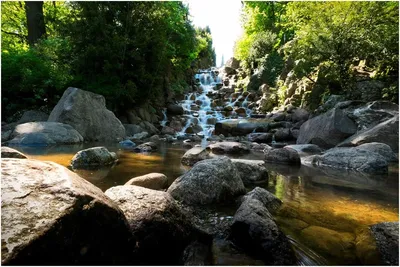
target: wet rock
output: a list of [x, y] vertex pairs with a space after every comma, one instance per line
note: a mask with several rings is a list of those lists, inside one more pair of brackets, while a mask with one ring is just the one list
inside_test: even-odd
[[167, 188], [168, 182], [168, 178], [164, 174], [158, 173], [151, 173], [133, 178], [126, 182], [125, 185], [133, 185], [148, 188], [148, 189], [159, 190]]
[[265, 133], [268, 129], [269, 125], [272, 121], [269, 119], [261, 119], [252, 118], [248, 119], [232, 119], [220, 121], [215, 124], [215, 135], [223, 134], [227, 137], [230, 133], [235, 136], [241, 136], [246, 135], [253, 132], [257, 129], [262, 129]]
[[26, 159], [27, 157], [27, 156], [20, 152], [16, 150], [9, 147], [2, 146], [1, 149], [1, 158], [11, 158]]
[[156, 151], [157, 149], [157, 144], [156, 144], [153, 142], [148, 142], [141, 144], [135, 147], [134, 150], [134, 151], [141, 152], [149, 152]]
[[119, 145], [123, 147], [124, 148], [134, 148], [132, 147], [136, 146], [136, 144], [130, 140], [126, 140], [119, 142]]
[[59, 122], [69, 124], [81, 134], [86, 141], [121, 141], [125, 136], [125, 129], [121, 122], [116, 117], [113, 112], [107, 109], [105, 103], [105, 98], [101, 95], [86, 91], [77, 88], [69, 87], [65, 92], [51, 113], [48, 120], [50, 122]]
[[312, 164], [316, 166], [326, 166], [343, 169], [348, 169], [362, 172], [379, 174], [383, 174], [388, 172], [388, 163], [383, 156], [374, 152], [356, 148], [334, 148], [327, 151], [322, 155], [313, 156]]
[[224, 109], [224, 111], [233, 111], [233, 107], [229, 105], [230, 106], [225, 106]]
[[358, 149], [361, 149], [373, 152], [379, 154], [384, 157], [387, 162], [398, 162], [398, 157], [393, 152], [391, 148], [387, 145], [382, 143], [372, 142], [373, 143], [368, 143], [357, 146]]
[[256, 197], [249, 196], [244, 198], [244, 200], [235, 214], [231, 228], [230, 238], [240, 247], [252, 255], [265, 261], [266, 265], [293, 265], [297, 262], [288, 240], [278, 227], [275, 222], [272, 216], [265, 205]]
[[309, 112], [307, 110], [300, 108], [296, 108], [291, 115], [292, 115], [292, 121], [294, 122], [307, 121], [309, 118]]
[[297, 140], [297, 144], [306, 144], [308, 143], [315, 144], [323, 148], [330, 148], [335, 146], [345, 139], [345, 138], [350, 136], [356, 132], [357, 128], [353, 121], [348, 118], [344, 112], [340, 109], [332, 109], [327, 112], [323, 114], [313, 118], [307, 121], [300, 127], [300, 131]]
[[297, 151], [293, 149], [287, 148], [274, 148], [272, 149], [268, 149], [264, 150], [265, 157], [265, 161], [268, 162], [273, 162], [286, 164], [293, 165], [299, 165], [301, 164], [300, 157]]
[[160, 136], [158, 135], [154, 135], [150, 137], [149, 140], [149, 141], [154, 142], [159, 142], [160, 140]]
[[398, 153], [399, 149], [399, 116], [392, 117], [393, 118], [383, 122], [371, 128], [353, 135], [337, 145], [340, 147], [355, 146], [360, 145], [366, 143], [377, 142], [384, 143], [390, 146], [395, 153]]
[[354, 254], [354, 243], [355, 237], [352, 233], [344, 232], [340, 232], [326, 228], [318, 226], [309, 226], [301, 231], [302, 240], [313, 249], [318, 251], [326, 257], [336, 258], [340, 258], [342, 262], [349, 264], [355, 261], [356, 257]]
[[150, 135], [149, 134], [148, 132], [140, 132], [142, 133], [138, 133], [134, 135], [133, 135], [132, 139], [137, 140], [141, 140], [146, 138]]
[[161, 133], [161, 134], [166, 135], [164, 134], [174, 135], [176, 131], [175, 130], [174, 128], [167, 126], [166, 126], [162, 128]]
[[242, 107], [237, 108], [235, 109], [235, 113], [237, 113], [237, 114], [242, 116], [246, 116], [246, 109]]
[[35, 110], [29, 110], [25, 112], [24, 113], [20, 119], [18, 120], [18, 124], [20, 124], [28, 122], [36, 122], [41, 121], [43, 122], [48, 120], [49, 116], [49, 115], [43, 112]]
[[104, 193], [116, 203], [126, 216], [132, 234], [136, 240], [136, 247], [134, 257], [143, 265], [177, 265], [185, 248], [197, 233], [186, 216], [181, 211], [175, 200], [168, 193], [130, 185], [112, 187]]
[[284, 121], [286, 117], [286, 114], [283, 112], [276, 112], [278, 113], [273, 114], [271, 118], [273, 120], [276, 122]]
[[322, 150], [319, 146], [312, 144], [306, 144], [302, 145], [288, 145], [283, 148], [288, 148], [296, 150], [298, 153], [311, 154], [318, 154], [322, 152]]
[[83, 141], [83, 138], [79, 132], [75, 130], [72, 126], [66, 124], [55, 122], [30, 122], [28, 123], [20, 124], [16, 126], [11, 136], [12, 140], [9, 141], [8, 144], [16, 146], [46, 146], [58, 144], [68, 144], [79, 143]]
[[273, 134], [271, 133], [250, 133], [247, 137], [250, 142], [264, 143], [268, 143], [272, 141]]
[[260, 160], [255, 160], [235, 159], [231, 159], [232, 162], [236, 167], [242, 180], [245, 185], [257, 183], [264, 183], [268, 181], [268, 174], [267, 170], [264, 165], [264, 161]]
[[9, 140], [11, 136], [13, 130], [2, 130], [1, 133], [1, 142], [5, 142]]
[[282, 201], [279, 199], [273, 194], [264, 188], [256, 187], [251, 191], [249, 192], [243, 197], [242, 202], [246, 200], [247, 199], [254, 199], [259, 201], [267, 208], [269, 212], [273, 214], [282, 204]]
[[99, 166], [110, 165], [114, 164], [117, 160], [117, 156], [114, 152], [110, 152], [104, 147], [95, 147], [86, 149], [80, 151], [75, 154], [71, 161], [71, 166], [74, 168], [81, 168]]
[[168, 115], [183, 115], [184, 113], [183, 107], [179, 105], [175, 104], [169, 104], [167, 107], [167, 111]]
[[272, 148], [267, 145], [268, 144], [262, 143], [251, 143], [250, 145], [250, 149], [256, 151], [261, 151], [261, 152], [265, 150], [267, 148]]
[[188, 245], [185, 249], [183, 253], [182, 261], [183, 265], [188, 266], [201, 266], [212, 265], [212, 259], [211, 242], [207, 243], [203, 242], [200, 242], [196, 240]]
[[242, 143], [236, 142], [222, 141], [224, 142], [220, 142], [213, 144], [209, 145], [210, 148], [213, 153], [218, 154], [240, 154], [247, 153], [250, 151], [248, 147]]
[[379, 252], [381, 256], [382, 263], [380, 264], [386, 265], [390, 265], [399, 266], [399, 222], [384, 222], [371, 226], [371, 231], [376, 241], [377, 247]]
[[235, 197], [246, 192], [242, 181], [235, 166], [229, 158], [225, 157], [220, 157], [215, 159], [207, 159], [199, 162], [194, 165], [193, 168], [175, 180], [172, 185], [168, 188], [168, 192], [175, 198], [189, 205], [200, 205], [216, 203], [228, 203], [233, 201]]
[[55, 163], [35, 160], [2, 159], [2, 211], [1, 215], [2, 227], [1, 231], [2, 247], [2, 264], [20, 265], [122, 265], [135, 263], [131, 255], [130, 234], [127, 222], [125, 217], [115, 203], [105, 196], [101, 190], [67, 169]]
[[134, 136], [134, 135], [139, 133], [144, 132], [144, 129], [138, 125], [132, 124], [123, 124], [123, 125], [125, 128], [126, 136]]
[[181, 160], [181, 163], [185, 165], [192, 166], [199, 161], [200, 161], [211, 158], [210, 157], [210, 150], [206, 148], [198, 147], [193, 147], [193, 148], [187, 151], [186, 152], [183, 156]]
[[275, 140], [279, 142], [280, 141], [284, 141], [291, 140], [292, 138], [291, 134], [290, 129], [286, 128], [278, 128], [274, 133]]

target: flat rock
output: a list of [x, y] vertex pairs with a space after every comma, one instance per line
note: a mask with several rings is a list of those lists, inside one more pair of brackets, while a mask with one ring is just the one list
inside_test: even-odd
[[125, 185], [132, 185], [144, 187], [149, 189], [158, 190], [159, 190], [167, 188], [168, 184], [168, 179], [166, 175], [159, 173], [151, 173], [133, 178], [126, 182]]
[[70, 144], [83, 142], [83, 138], [80, 133], [71, 126], [70, 125], [56, 122], [30, 122], [17, 125], [11, 135], [11, 139], [7, 144], [14, 146], [47, 146], [59, 144]]
[[213, 153], [218, 154], [237, 154], [248, 153], [250, 150], [246, 145], [238, 142], [222, 141], [224, 142], [220, 142], [213, 144], [209, 145], [210, 148]]
[[211, 158], [210, 157], [210, 149], [199, 147], [193, 147], [184, 154], [181, 160], [182, 164], [189, 166], [192, 166], [199, 161], [200, 161]]
[[1, 177], [2, 183], [2, 205], [1, 220], [2, 264], [22, 265], [117, 265], [132, 264], [130, 241], [131, 237], [126, 219], [122, 212], [101, 190], [68, 169], [55, 163], [26, 159], [2, 159]]
[[322, 152], [322, 150], [319, 146], [312, 144], [305, 144], [301, 145], [288, 145], [283, 148], [290, 148], [295, 150], [299, 153], [310, 154], [317, 154]]

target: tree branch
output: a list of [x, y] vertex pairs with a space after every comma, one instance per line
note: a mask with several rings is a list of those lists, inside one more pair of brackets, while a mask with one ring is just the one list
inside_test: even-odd
[[12, 32], [9, 32], [2, 29], [1, 32], [5, 33], [6, 34], [14, 35], [22, 39], [22, 40], [26, 40], [27, 37], [21, 34], [16, 33]]

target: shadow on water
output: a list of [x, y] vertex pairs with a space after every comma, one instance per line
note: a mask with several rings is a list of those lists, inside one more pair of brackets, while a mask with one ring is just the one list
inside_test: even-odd
[[[317, 168], [305, 166], [297, 167], [274, 164], [265, 164], [269, 177], [264, 183], [248, 187], [247, 191], [257, 186], [268, 189], [284, 202], [274, 216], [275, 220], [284, 233], [288, 236], [295, 250], [299, 265], [370, 265], [378, 262], [374, 255], [375, 246], [374, 241], [371, 237], [361, 238], [359, 233], [369, 233], [368, 227], [373, 224], [388, 221], [399, 221], [399, 193], [398, 164], [391, 165], [389, 175], [373, 176], [360, 173], [326, 168]], [[158, 151], [150, 153], [136, 153], [123, 149], [116, 144], [85, 143], [80, 145], [49, 147], [37, 147], [33, 148], [17, 147], [17, 149], [35, 159], [53, 161], [65, 166], [69, 166], [70, 161], [75, 153], [82, 149], [101, 145], [118, 154], [119, 161], [113, 166], [103, 168], [96, 170], [82, 170], [76, 171], [79, 175], [93, 183], [104, 191], [113, 186], [124, 184], [133, 177], [153, 172], [158, 172], [166, 174], [170, 183], [189, 169], [181, 164], [181, 156], [188, 150], [179, 145], [160, 143]], [[224, 243], [215, 242], [214, 247], [216, 253], [215, 263], [222, 265], [261, 265], [258, 261], [229, 250], [229, 246]], [[227, 211], [217, 207], [216, 211], [210, 215], [210, 220], [221, 221], [234, 215], [237, 206], [233, 205]], [[262, 153], [252, 153], [237, 157], [249, 159], [263, 159]]]

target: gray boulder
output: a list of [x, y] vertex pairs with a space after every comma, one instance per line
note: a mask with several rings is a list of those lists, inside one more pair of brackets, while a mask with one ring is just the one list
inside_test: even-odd
[[76, 169], [80, 168], [91, 167], [101, 166], [114, 164], [117, 160], [117, 156], [114, 152], [110, 152], [104, 147], [95, 147], [86, 149], [80, 151], [75, 154], [71, 161], [71, 166]]
[[64, 167], [52, 162], [44, 162], [36, 160], [3, 159], [1, 165], [2, 195], [1, 220], [2, 264], [19, 265], [122, 265], [134, 263], [131, 256], [132, 246], [130, 242], [131, 237], [126, 218], [116, 204], [106, 197], [101, 190]]
[[167, 111], [168, 115], [172, 116], [173, 115], [182, 115], [184, 114], [184, 110], [182, 106], [175, 104], [169, 104], [167, 107]]
[[356, 132], [357, 128], [354, 122], [348, 118], [344, 112], [340, 109], [334, 108], [323, 114], [313, 118], [309, 120], [302, 124], [300, 128], [299, 135], [296, 142], [298, 144], [309, 144], [307, 143], [315, 144], [323, 148], [330, 148], [335, 146]]
[[16, 150], [9, 147], [2, 146], [1, 149], [1, 158], [13, 158], [26, 159], [27, 157], [27, 156], [20, 152]]
[[104, 193], [117, 204], [124, 213], [128, 221], [132, 233], [136, 241], [136, 250], [134, 256], [142, 265], [177, 265], [184, 250], [191, 240], [196, 236], [197, 232], [193, 227], [189, 219], [184, 215], [174, 199], [166, 192], [158, 191], [136, 186], [128, 185], [111, 187]]
[[277, 148], [275, 149], [265, 149], [264, 152], [265, 158], [263, 159], [267, 162], [273, 162], [286, 164], [293, 165], [299, 165], [301, 164], [300, 157], [297, 151], [293, 149], [289, 148]]
[[71, 126], [67, 124], [60, 123], [54, 122], [30, 122], [26, 123], [17, 125], [11, 135], [11, 139], [8, 143], [9, 145], [18, 146], [46, 146], [60, 144], [70, 144], [83, 142], [83, 138], [80, 133]]
[[210, 157], [210, 149], [206, 148], [198, 147], [193, 147], [184, 154], [181, 160], [182, 164], [189, 166], [192, 166], [199, 161], [200, 161], [211, 158]]
[[230, 237], [234, 242], [237, 245], [252, 255], [263, 260], [266, 265], [294, 265], [296, 262], [295, 256], [288, 240], [283, 232], [279, 229], [267, 208], [257, 197], [247, 196], [244, 200], [235, 214], [233, 220], [230, 230], [231, 230]]
[[43, 112], [35, 110], [29, 110], [25, 112], [24, 112], [22, 116], [18, 121], [19, 125], [20, 124], [28, 122], [47, 121], [49, 116], [49, 115]]
[[317, 154], [322, 152], [322, 150], [319, 146], [312, 144], [305, 144], [301, 145], [288, 145], [283, 148], [288, 148], [296, 150], [299, 154]]
[[394, 152], [398, 154], [399, 148], [399, 115], [383, 122], [371, 128], [353, 135], [337, 145], [340, 147], [357, 146], [365, 143], [378, 142], [383, 143], [389, 145]]
[[312, 164], [316, 166], [326, 166], [343, 169], [348, 169], [368, 173], [383, 174], [388, 172], [388, 163], [382, 155], [369, 151], [355, 147], [356, 148], [334, 148], [327, 151], [322, 155], [313, 156], [312, 160]]
[[183, 202], [189, 205], [200, 205], [216, 203], [224, 203], [233, 201], [235, 197], [246, 192], [242, 181], [235, 166], [229, 158], [225, 157], [220, 157], [215, 159], [207, 159], [199, 162], [194, 165], [193, 168], [175, 180], [168, 189], [168, 191], [174, 198]]
[[144, 187], [149, 189], [158, 190], [164, 189], [167, 188], [168, 184], [168, 178], [164, 174], [158, 173], [151, 173], [133, 178], [126, 182], [125, 185], [132, 185]]
[[223, 142], [219, 142], [214, 144], [209, 145], [209, 147], [213, 153], [218, 154], [237, 154], [248, 153], [250, 150], [246, 145], [238, 142], [224, 141]]
[[153, 142], [148, 142], [141, 144], [135, 147], [133, 150], [137, 152], [149, 152], [156, 151], [157, 149], [157, 144]]
[[53, 122], [60, 122], [68, 124], [75, 128], [83, 137], [87, 141], [121, 141], [125, 136], [125, 129], [121, 122], [116, 117], [113, 112], [107, 109], [105, 103], [105, 99], [103, 96], [76, 88], [70, 87], [64, 92], [62, 97], [54, 108], [49, 117], [48, 121]]
[[371, 142], [373, 143], [368, 143], [357, 146], [358, 149], [361, 149], [373, 152], [379, 154], [384, 157], [387, 162], [398, 162], [398, 158], [395, 153], [393, 153], [392, 149], [387, 145], [383, 143]]
[[255, 160], [235, 159], [231, 159], [232, 163], [235, 165], [242, 180], [245, 185], [257, 183], [267, 183], [268, 181], [268, 174], [267, 170], [264, 165], [264, 161], [260, 160]]
[[310, 114], [309, 113], [307, 110], [301, 108], [297, 108], [292, 112], [291, 117], [293, 122], [307, 121], [309, 117]]
[[249, 192], [243, 197], [242, 202], [246, 200], [247, 199], [254, 199], [260, 201], [268, 210], [272, 214], [277, 211], [282, 204], [282, 201], [279, 199], [273, 194], [264, 188], [256, 187], [251, 191]]
[[373, 225], [370, 229], [376, 241], [377, 248], [381, 257], [382, 265], [388, 265], [399, 266], [399, 222], [385, 222]]

